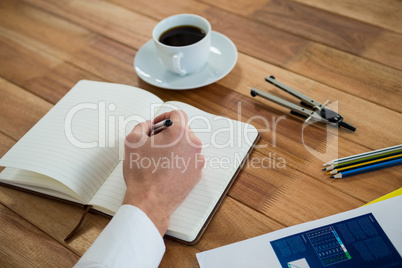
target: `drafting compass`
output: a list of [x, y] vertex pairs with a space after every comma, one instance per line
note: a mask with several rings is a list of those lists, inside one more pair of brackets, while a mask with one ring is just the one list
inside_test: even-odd
[[273, 85], [295, 97], [301, 100], [302, 107], [262, 91], [254, 88], [250, 88], [252, 97], [259, 96], [280, 105], [290, 109], [292, 114], [301, 117], [307, 118], [306, 121], [313, 119], [313, 120], [333, 125], [339, 127], [343, 127], [352, 131], [356, 131], [356, 128], [344, 122], [342, 116], [336, 112], [326, 107], [328, 101], [322, 104], [283, 84], [277, 81], [274, 76], [270, 76], [265, 78], [265, 80]]

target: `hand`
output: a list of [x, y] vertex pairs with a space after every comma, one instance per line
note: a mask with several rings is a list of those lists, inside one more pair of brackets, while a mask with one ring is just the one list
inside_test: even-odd
[[201, 178], [201, 171], [205, 163], [205, 159], [201, 152], [201, 142], [192, 131], [187, 124], [187, 115], [182, 111], [176, 110], [161, 115], [155, 118], [153, 124], [157, 123], [165, 119], [171, 119], [173, 123], [170, 127], [151, 137], [147, 135], [150, 131], [151, 127], [151, 122], [149, 121], [138, 124], [126, 138], [125, 143], [125, 158], [123, 162], [123, 173], [127, 188], [123, 203], [133, 205], [141, 209], [152, 221], [158, 229], [162, 237], [167, 229], [170, 216], [173, 212], [184, 200]]

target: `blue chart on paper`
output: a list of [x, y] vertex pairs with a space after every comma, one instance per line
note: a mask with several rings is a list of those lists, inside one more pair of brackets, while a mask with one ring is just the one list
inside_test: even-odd
[[350, 267], [402, 267], [402, 258], [390, 241], [376, 220], [372, 213], [364, 215], [300, 233], [270, 242], [282, 267], [291, 268], [323, 267], [327, 268]]

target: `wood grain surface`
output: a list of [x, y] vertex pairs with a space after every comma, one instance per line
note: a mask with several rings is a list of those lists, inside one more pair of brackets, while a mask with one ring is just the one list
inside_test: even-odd
[[[394, 167], [341, 180], [331, 180], [321, 172], [322, 164], [335, 156], [342, 157], [402, 143], [402, 18], [402, 2], [397, 0], [370, 1], [356, 0], [321, 1], [307, 0], [146, 0], [1, 0], [0, 6], [0, 157], [4, 154], [81, 79], [115, 82], [144, 88], [166, 101], [173, 100], [183, 101], [212, 113], [251, 123], [261, 131], [261, 139], [250, 157], [251, 161], [246, 164], [200, 241], [195, 246], [187, 246], [165, 239], [167, 250], [160, 267], [198, 267], [196, 253], [358, 207], [402, 186], [402, 167]], [[90, 214], [76, 236], [70, 242], [63, 242], [64, 237], [72, 230], [82, 214], [81, 208], [6, 187], [0, 185], [0, 267], [71, 267], [93, 242], [110, 220], [102, 216]], [[153, 27], [163, 18], [178, 13], [193, 13], [206, 17], [211, 23], [212, 29], [226, 35], [236, 44], [239, 54], [237, 64], [227, 76], [213, 84], [193, 90], [177, 91], [158, 88], [143, 82], [134, 72], [133, 61], [138, 50], [150, 39]], [[264, 100], [251, 98], [249, 88], [254, 87], [297, 103], [294, 99], [264, 81], [264, 76], [273, 75], [280, 81], [322, 103], [329, 99], [349, 123], [357, 127], [356, 133], [319, 124], [305, 127], [302, 120], [291, 115], [287, 109]]]

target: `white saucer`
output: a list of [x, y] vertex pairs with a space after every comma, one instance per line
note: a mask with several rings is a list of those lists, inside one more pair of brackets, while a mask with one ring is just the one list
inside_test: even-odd
[[154, 44], [152, 39], [143, 45], [137, 53], [134, 60], [134, 64], [135, 70], [139, 77], [146, 82], [155, 86], [167, 89], [183, 90], [196, 88], [208, 85], [217, 81], [225, 76], [232, 70], [236, 63], [238, 55], [236, 46], [234, 44], [229, 38], [222, 34], [212, 30], [210, 54], [207, 64], [199, 71], [185, 76], [179, 76], [179, 75], [169, 71], [161, 64], [156, 53]]

